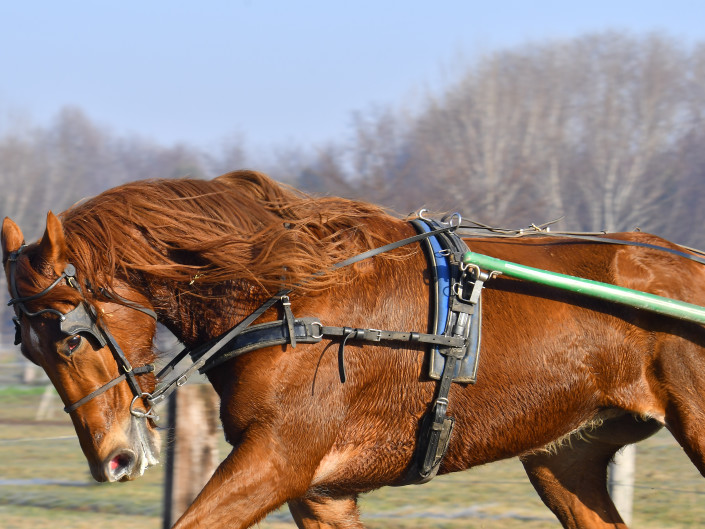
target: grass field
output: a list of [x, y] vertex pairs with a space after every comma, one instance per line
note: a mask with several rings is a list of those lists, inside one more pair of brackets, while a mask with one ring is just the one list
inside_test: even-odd
[[[35, 418], [43, 388], [24, 389], [0, 388], [0, 526], [4, 529], [56, 529], [61, 528], [100, 529], [160, 529], [161, 520], [163, 467], [150, 469], [143, 478], [133, 482], [101, 485], [92, 482], [69, 420], [56, 401], [54, 415], [38, 422]], [[370, 529], [448, 528], [521, 529], [557, 528], [561, 527], [538, 498], [524, 474], [520, 463], [514, 459], [435, 479], [427, 485], [380, 489], [361, 498], [362, 517]], [[633, 527], [653, 529], [695, 528], [705, 526], [705, 482], [667, 432], [662, 432], [638, 446]], [[259, 527], [265, 529], [291, 529], [294, 525], [285, 508], [271, 514]], [[222, 454], [228, 453], [224, 444]]]

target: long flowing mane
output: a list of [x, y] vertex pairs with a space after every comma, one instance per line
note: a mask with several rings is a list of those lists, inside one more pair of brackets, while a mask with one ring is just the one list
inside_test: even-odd
[[[342, 277], [328, 272], [333, 263], [381, 243], [384, 226], [393, 218], [378, 207], [345, 199], [330, 197], [316, 198], [277, 183], [259, 172], [239, 171], [226, 174], [209, 181], [190, 179], [140, 181], [117, 187], [68, 209], [61, 215], [70, 253], [69, 258], [91, 284], [110, 286], [114, 277], [134, 278], [136, 274], [157, 280], [188, 284], [197, 281], [201, 287], [243, 280], [257, 284], [270, 293], [284, 286], [300, 285], [302, 291], [323, 290]], [[303, 282], [316, 273], [316, 281]], [[286, 278], [282, 273], [282, 265], [286, 265]]]

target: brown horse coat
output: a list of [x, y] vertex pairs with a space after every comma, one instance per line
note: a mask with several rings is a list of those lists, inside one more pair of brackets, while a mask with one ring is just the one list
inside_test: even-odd
[[[367, 204], [334, 198], [313, 198], [279, 186], [261, 174], [242, 171], [209, 181], [177, 180], [134, 183], [114, 189], [63, 212], [61, 221], [50, 213], [43, 239], [23, 250], [17, 261], [17, 288], [24, 297], [47, 287], [70, 261], [85, 285], [103, 287], [158, 313], [160, 321], [187, 345], [199, 344], [226, 331], [282, 285], [294, 287], [290, 301], [297, 317], [314, 316], [329, 325], [427, 332], [429, 321], [428, 265], [417, 244], [332, 272], [330, 265], [365, 250], [415, 234], [411, 225]], [[605, 489], [606, 465], [620, 446], [643, 439], [665, 424], [701, 471], [705, 471], [703, 327], [501, 276], [488, 282], [483, 295], [483, 340], [477, 385], [452, 385], [449, 412], [457, 421], [441, 474], [519, 455], [534, 486], [565, 527], [624, 527]], [[347, 383], [339, 382], [336, 343], [326, 339], [319, 344], [261, 349], [224, 363], [207, 374], [221, 398], [221, 420], [232, 451], [175, 527], [248, 527], [286, 501], [300, 527], [361, 527], [356, 505], [357, 494], [402, 481], [414, 457], [420, 420], [433, 400], [437, 383], [428, 378], [425, 347], [398, 343], [369, 344], [350, 342], [346, 350]], [[473, 251], [536, 267], [614, 284], [699, 304], [705, 299], [705, 270], [702, 265], [652, 249], [546, 237], [519, 239], [476, 238], [465, 241]], [[157, 434], [149, 421], [129, 414], [132, 392], [122, 383], [70, 413], [96, 480], [134, 479], [156, 461]], [[67, 406], [119, 374], [108, 348], [60, 334], [54, 314], [21, 318], [23, 353], [46, 370]], [[150, 362], [154, 322], [148, 316], [92, 288], [82, 291], [135, 366]], [[64, 313], [81, 302], [76, 290], [62, 283], [43, 297], [26, 303], [33, 311], [51, 306]], [[7, 218], [2, 232], [3, 262], [24, 242], [20, 229]], [[649, 234], [612, 235], [671, 247], [676, 246]], [[153, 391], [155, 382], [148, 374], [142, 382], [145, 391]], [[263, 320], [277, 319], [274, 309]]]

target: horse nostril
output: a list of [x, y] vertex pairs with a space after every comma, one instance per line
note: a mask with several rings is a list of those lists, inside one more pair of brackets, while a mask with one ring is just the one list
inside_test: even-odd
[[105, 463], [104, 467], [105, 473], [109, 481], [119, 481], [123, 479], [128, 479], [131, 475], [135, 465], [136, 458], [134, 453], [130, 450], [122, 450], [114, 455]]

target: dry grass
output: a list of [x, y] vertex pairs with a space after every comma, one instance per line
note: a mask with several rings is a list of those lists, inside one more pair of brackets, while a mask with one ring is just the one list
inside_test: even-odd
[[[123, 529], [160, 529], [163, 468], [152, 469], [141, 479], [131, 483], [98, 485], [92, 482], [69, 420], [56, 403], [54, 416], [45, 421], [33, 421], [42, 389], [27, 392], [7, 389], [0, 392], [0, 526], [5, 529], [54, 529], [68, 527], [79, 529]], [[362, 517], [370, 529], [462, 528], [505, 529], [559, 528], [558, 523], [537, 497], [517, 460], [508, 460], [454, 475], [440, 477], [425, 485], [381, 489], [361, 498]], [[662, 432], [639, 445], [637, 452], [637, 485], [635, 489], [634, 527], [646, 529], [673, 529], [705, 526], [705, 507], [702, 501], [705, 490], [705, 482], [667, 432]], [[285, 508], [274, 513], [259, 525], [263, 529], [291, 529], [294, 525]]]

